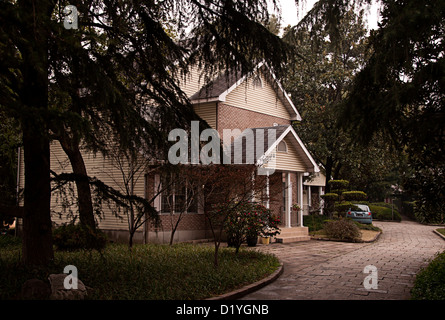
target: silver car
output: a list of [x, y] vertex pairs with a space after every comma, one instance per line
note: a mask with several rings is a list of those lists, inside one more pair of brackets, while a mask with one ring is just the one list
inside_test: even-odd
[[359, 204], [355, 204], [353, 205], [357, 208], [350, 208], [347, 212], [346, 217], [348, 217], [358, 222], [365, 224], [372, 224], [372, 213], [367, 205]]

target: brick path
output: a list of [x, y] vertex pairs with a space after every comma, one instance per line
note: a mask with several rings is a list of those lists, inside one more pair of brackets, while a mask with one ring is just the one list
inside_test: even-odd
[[[288, 299], [332, 300], [339, 299], [402, 300], [410, 298], [410, 293], [416, 274], [437, 253], [445, 250], [445, 241], [431, 231], [437, 227], [421, 225], [407, 220], [400, 223], [384, 222], [373, 222], [384, 231], [377, 241], [372, 243], [347, 243], [313, 240], [305, 242], [286, 244], [273, 244], [257, 247], [260, 251], [270, 252], [278, 256], [284, 265], [284, 272], [276, 281], [265, 287], [242, 298], [245, 299], [283, 300]], [[363, 284], [364, 280], [369, 274], [363, 272], [366, 265], [373, 265], [377, 267], [378, 277], [378, 289], [365, 289]]]

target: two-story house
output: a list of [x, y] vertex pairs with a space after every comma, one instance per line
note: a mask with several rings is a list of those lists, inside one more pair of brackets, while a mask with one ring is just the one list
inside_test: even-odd
[[[306, 174], [319, 172], [319, 168], [292, 126], [292, 121], [301, 121], [300, 114], [274, 75], [265, 64], [260, 64], [254, 71], [248, 74], [232, 73], [219, 76], [210, 83], [201, 83], [198, 69], [194, 68], [181, 85], [184, 92], [189, 96], [197, 115], [206, 122], [222, 136], [224, 129], [252, 129], [254, 133], [260, 128], [266, 131], [273, 129], [276, 134], [274, 142], [265, 147], [264, 154], [273, 157], [273, 170], [268, 179], [277, 182], [270, 185], [280, 189], [269, 191], [280, 195], [278, 201], [268, 202], [267, 206], [280, 218], [282, 231], [279, 239], [294, 241], [309, 239], [307, 228], [303, 226], [303, 211], [292, 210], [293, 205], [298, 204], [302, 209], [304, 202], [303, 179]], [[122, 173], [110, 159], [84, 152], [83, 157], [89, 176], [95, 177], [115, 188], [124, 188]], [[183, 215], [175, 235], [175, 241], [187, 241], [207, 238], [211, 236], [202, 211], [196, 206], [190, 206], [188, 212]], [[163, 195], [159, 193], [153, 202], [160, 215], [162, 225], [154, 231], [148, 223], [136, 233], [134, 240], [138, 242], [169, 242], [171, 217], [168, 212], [164, 212]], [[103, 218], [98, 220], [98, 227], [109, 234], [112, 239], [123, 240], [128, 237], [128, 219], [114, 215], [113, 208], [103, 206]], [[158, 173], [146, 171], [133, 176], [131, 192], [136, 195], [150, 199], [155, 196], [162, 179]], [[71, 172], [71, 164], [57, 141], [51, 144], [51, 169], [57, 172]], [[70, 207], [74, 214], [76, 210], [75, 201], [70, 203], [53, 193], [52, 200], [53, 221], [58, 224], [67, 222], [66, 214], [60, 215], [62, 208]], [[20, 179], [20, 186], [24, 185], [23, 173]]]

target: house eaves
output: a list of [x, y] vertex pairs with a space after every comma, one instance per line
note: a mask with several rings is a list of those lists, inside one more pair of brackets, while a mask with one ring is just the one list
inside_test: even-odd
[[[295, 139], [291, 139], [293, 145], [296, 149], [299, 154], [302, 155], [302, 159], [307, 169], [307, 172], [312, 172], [316, 173], [321, 171], [320, 170], [317, 164], [314, 160], [309, 152], [291, 125], [289, 125], [277, 138], [275, 142], [270, 146], [264, 154], [264, 157], [268, 157], [276, 148], [281, 141], [289, 134]], [[272, 127], [273, 128], [277, 128], [282, 126]], [[256, 163], [259, 164], [259, 162]]]
[[[239, 72], [233, 72], [228, 74], [226, 73], [221, 75], [207, 85], [203, 87], [197, 92], [190, 97], [191, 103], [193, 104], [197, 104], [209, 102], [225, 102], [228, 94], [229, 94], [244, 82], [253, 72], [242, 74]], [[273, 86], [279, 98], [286, 108], [292, 117], [291, 120], [301, 121], [302, 119], [298, 111], [288, 95], [270, 68], [265, 63], [260, 62], [254, 70], [258, 70], [264, 67], [269, 73], [269, 78], [274, 82], [276, 86]]]

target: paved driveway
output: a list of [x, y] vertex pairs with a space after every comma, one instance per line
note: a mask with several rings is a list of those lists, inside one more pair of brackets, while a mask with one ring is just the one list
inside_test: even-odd
[[[437, 227], [421, 225], [415, 222], [405, 221], [400, 223], [384, 222], [373, 222], [384, 231], [377, 241], [373, 243], [347, 243], [313, 240], [306, 242], [287, 244], [274, 244], [258, 247], [259, 250], [273, 253], [280, 258], [284, 265], [284, 272], [276, 281], [265, 287], [242, 298], [272, 300], [299, 299], [322, 300], [345, 299], [401, 300], [410, 298], [410, 293], [416, 274], [437, 253], [445, 250], [445, 241], [431, 231]], [[368, 264], [377, 267], [377, 283], [364, 279], [372, 276], [376, 273], [364, 273], [364, 269]], [[369, 289], [364, 288], [366, 283]]]

